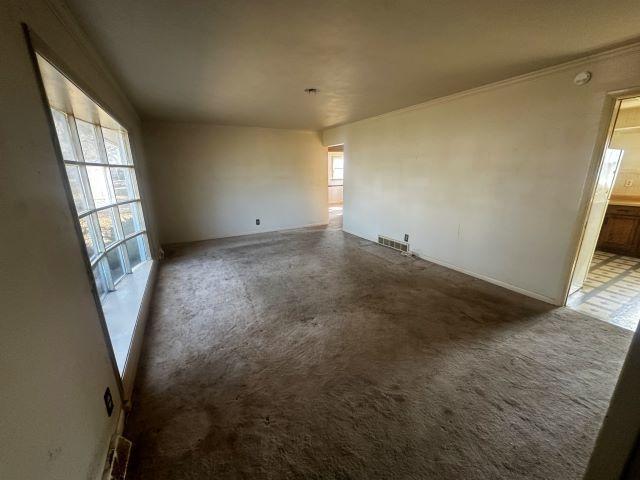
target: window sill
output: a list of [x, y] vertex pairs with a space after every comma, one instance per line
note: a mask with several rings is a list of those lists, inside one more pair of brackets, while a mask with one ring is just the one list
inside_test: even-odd
[[124, 277], [118, 284], [117, 290], [109, 293], [102, 299], [102, 306], [118, 369], [122, 377], [124, 373], [128, 355], [136, 325], [141, 304], [143, 300], [153, 261], [149, 260], [137, 266], [131, 274]]

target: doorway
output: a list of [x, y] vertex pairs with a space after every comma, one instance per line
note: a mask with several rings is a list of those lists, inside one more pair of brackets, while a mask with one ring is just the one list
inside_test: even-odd
[[343, 210], [344, 180], [344, 145], [336, 145], [328, 147], [328, 198], [329, 220], [329, 227], [340, 229], [342, 228]]
[[570, 285], [567, 306], [630, 330], [636, 330], [640, 316], [640, 96], [616, 100], [615, 106], [589, 210]]

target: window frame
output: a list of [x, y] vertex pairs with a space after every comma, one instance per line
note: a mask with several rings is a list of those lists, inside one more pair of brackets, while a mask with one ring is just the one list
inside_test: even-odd
[[[87, 254], [91, 270], [97, 270], [104, 281], [107, 292], [99, 295], [101, 301], [111, 292], [116, 290], [116, 286], [144, 262], [152, 259], [143, 208], [143, 201], [137, 181], [137, 171], [132, 155], [127, 131], [123, 128], [118, 131], [121, 136], [120, 143], [126, 163], [109, 163], [102, 128], [116, 129], [99, 125], [82, 119], [78, 119], [73, 115], [50, 106], [52, 118], [59, 116], [64, 119], [64, 124], [70, 137], [74, 159], [61, 158], [66, 171], [66, 166], [77, 166], [80, 172], [80, 180], [86, 206], [86, 210], [78, 211], [75, 199], [73, 205], [77, 223], [84, 219], [88, 224], [91, 236], [95, 244], [94, 247], [97, 253], [91, 257]], [[86, 167], [104, 167], [107, 178], [106, 184], [110, 203], [96, 207], [88, 173]], [[77, 127], [76, 120], [93, 126], [100, 162], [84, 162], [84, 154]], [[111, 168], [129, 169], [134, 198], [117, 202]], [[136, 215], [143, 217], [138, 219], [142, 229], [124, 236], [119, 206], [136, 203]], [[126, 242], [143, 235], [144, 256], [147, 258], [131, 268]], [[107, 245], [105, 244], [97, 213], [110, 209], [116, 239]], [[117, 251], [124, 273], [119, 278], [113, 279], [110, 266], [104, 264], [107, 260], [107, 255], [114, 250]], [[86, 245], [83, 235], [82, 241], [86, 251]], [[67, 173], [67, 184], [69, 179]]]
[[[330, 170], [330, 181], [337, 181], [344, 182], [344, 152], [329, 152], [330, 162], [331, 167]], [[342, 159], [343, 164], [342, 168], [337, 169], [342, 171], [342, 178], [338, 178], [334, 176], [336, 168], [334, 166], [334, 162], [336, 158]]]
[[[47, 121], [51, 143], [59, 170], [60, 177], [78, 244], [79, 251], [91, 289], [91, 295], [95, 302], [100, 327], [107, 348], [107, 352], [114, 376], [114, 380], [122, 403], [130, 398], [133, 387], [132, 380], [137, 360], [130, 367], [129, 356], [136, 355], [135, 348], [139, 352], [139, 337], [136, 341], [137, 324], [139, 313], [135, 321], [135, 330], [130, 342], [126, 360], [121, 369], [116, 358], [113, 342], [103, 307], [104, 299], [99, 293], [98, 280], [94, 274], [86, 249], [79, 219], [73, 215], [77, 210], [73, 194], [68, 181], [66, 166], [63, 160], [65, 154], [60, 144], [50, 106], [51, 105], [43, 73], [43, 65], [53, 70], [81, 94], [96, 105], [98, 109], [127, 133], [127, 153], [134, 162], [133, 145], [137, 141], [136, 136], [131, 137], [126, 130], [127, 123], [121, 121], [104, 106], [90, 86], [71, 75], [62, 58], [25, 23], [21, 25], [34, 76], [42, 102], [42, 112]], [[157, 240], [152, 232], [147, 231], [143, 238], [147, 256], [145, 264], [151, 265], [146, 281], [145, 292], [140, 301], [149, 301], [144, 299], [150, 286], [150, 282], [157, 266]], [[139, 214], [144, 225], [148, 225], [146, 198], [142, 190], [140, 196]], [[143, 308], [141, 303], [138, 308]]]

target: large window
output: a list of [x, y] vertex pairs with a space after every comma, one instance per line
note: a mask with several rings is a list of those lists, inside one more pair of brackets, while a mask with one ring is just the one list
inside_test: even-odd
[[153, 265], [138, 183], [138, 177], [126, 129], [74, 82], [42, 55], [36, 54], [40, 74], [60, 149], [62, 165], [70, 195], [71, 205], [90, 265], [87, 280], [95, 285], [99, 299], [100, 320], [106, 328], [115, 363], [123, 381], [130, 381], [133, 377], [125, 374], [132, 345], [138, 319], [147, 289]]
[[52, 114], [66, 169], [67, 177], [72, 194], [87, 253], [90, 260], [97, 289], [102, 300], [110, 292], [116, 290], [119, 282], [128, 274], [132, 273], [136, 267], [150, 258], [147, 238], [137, 182], [127, 134], [123, 128], [108, 128], [82, 120], [64, 112], [52, 108]]

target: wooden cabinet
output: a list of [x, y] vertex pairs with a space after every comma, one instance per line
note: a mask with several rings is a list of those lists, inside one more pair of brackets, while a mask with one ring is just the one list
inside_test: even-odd
[[610, 205], [607, 210], [601, 231], [597, 243], [597, 249], [600, 250], [629, 256], [640, 257], [640, 207], [628, 206]]

